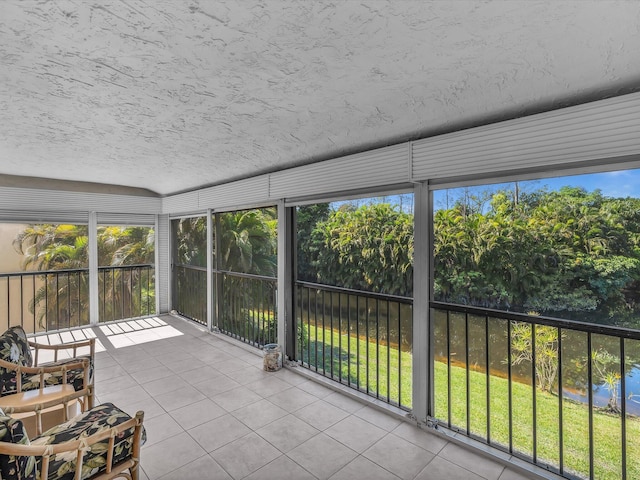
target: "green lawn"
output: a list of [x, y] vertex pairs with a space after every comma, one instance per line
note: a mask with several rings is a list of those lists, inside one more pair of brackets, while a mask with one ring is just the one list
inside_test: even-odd
[[325, 371], [327, 376], [332, 376], [371, 394], [390, 399], [390, 403], [399, 404], [410, 409], [412, 405], [412, 352], [400, 352], [395, 348], [380, 344], [376, 348], [376, 343], [354, 335], [342, 334], [338, 331], [311, 325], [305, 330], [307, 336], [302, 354], [304, 362]]
[[[622, 477], [622, 451], [621, 416], [609, 414], [599, 410], [594, 410], [593, 420], [594, 442], [594, 475], [596, 479], [618, 479]], [[564, 399], [562, 408], [563, 430], [564, 467], [566, 471], [589, 478], [589, 425], [587, 405]], [[559, 466], [559, 403], [558, 396], [536, 390], [537, 454], [539, 461]], [[512, 382], [513, 442], [514, 449], [528, 456], [533, 454], [533, 397], [531, 385]], [[508, 445], [509, 431], [508, 413], [509, 409], [508, 380], [492, 375], [489, 383], [490, 397], [490, 435], [492, 443]], [[486, 375], [481, 372], [469, 371], [469, 388], [470, 432], [483, 438], [487, 438]], [[466, 428], [467, 405], [466, 400], [467, 385], [465, 368], [451, 366], [451, 419], [453, 425]], [[627, 478], [640, 478], [640, 421], [637, 417], [627, 416], [626, 426], [627, 434]], [[447, 363], [435, 362], [435, 417], [445, 421], [448, 417], [447, 372]]]
[[[376, 346], [375, 342], [312, 325], [308, 329], [303, 354], [304, 361], [330, 376], [330, 371], [336, 377], [374, 395], [378, 392], [381, 397], [390, 397], [392, 403], [399, 403], [411, 409], [412, 355], [384, 345]], [[563, 459], [565, 471], [581, 477], [589, 477], [589, 430], [588, 409], [586, 405], [565, 399], [562, 406], [563, 426]], [[622, 451], [621, 416], [594, 410], [593, 419], [594, 443], [594, 475], [596, 479], [618, 479], [622, 477]], [[559, 427], [559, 401], [556, 395], [536, 390], [537, 460], [557, 467], [560, 462]], [[533, 394], [531, 385], [512, 382], [512, 440], [514, 449], [523, 455], [531, 457], [533, 453]], [[508, 380], [492, 375], [489, 379], [490, 398], [489, 415], [491, 444], [509, 445], [509, 401]], [[470, 433], [483, 439], [487, 439], [486, 375], [482, 372], [469, 371], [469, 403]], [[466, 429], [467, 407], [467, 389], [466, 368], [451, 366], [451, 422], [458, 428]], [[627, 438], [627, 478], [640, 478], [640, 419], [629, 415], [626, 422]], [[435, 417], [447, 423], [448, 419], [447, 363], [435, 362]]]

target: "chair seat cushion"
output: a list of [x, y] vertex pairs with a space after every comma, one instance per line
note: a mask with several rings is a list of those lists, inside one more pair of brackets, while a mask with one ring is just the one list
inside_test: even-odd
[[[32, 445], [48, 445], [77, 439], [81, 436], [86, 437], [105, 430], [129, 420], [132, 417], [109, 402], [97, 406], [64, 423], [45, 431], [43, 434], [30, 440]], [[84, 457], [81, 479], [84, 479], [104, 470], [107, 458], [108, 439], [90, 446]], [[74, 478], [76, 467], [76, 456], [75, 451], [51, 456], [49, 468], [49, 480], [69, 480]], [[131, 457], [134, 437], [134, 427], [116, 437], [114, 447], [114, 464]], [[142, 443], [146, 439], [146, 434], [143, 429]], [[38, 460], [38, 471], [41, 464]]]
[[[67, 383], [73, 385], [75, 391], [82, 390], [84, 383], [84, 368], [75, 368], [67, 371]], [[89, 371], [89, 380], [86, 385], [92, 384], [93, 370], [93, 364], [90, 356], [77, 356], [79, 357], [61, 360], [54, 362], [40, 364], [39, 367], [61, 366], [86, 358], [90, 360]], [[39, 388], [40, 375], [23, 375], [22, 382], [22, 390], [30, 390]], [[58, 385], [63, 384], [63, 374], [62, 369], [58, 372], [46, 375], [44, 380], [45, 386]], [[16, 393], [15, 392], [2, 392], [2, 396], [11, 393]]]
[[[7, 370], [0, 367], [0, 396], [11, 395], [17, 393], [16, 372]], [[73, 386], [75, 391], [81, 390], [84, 385], [84, 368], [76, 368], [67, 371], [67, 383]], [[40, 367], [62, 366], [69, 363], [76, 362], [80, 359], [85, 358], [90, 360], [88, 385], [92, 384], [93, 374], [94, 369], [91, 356], [87, 355], [41, 364]], [[22, 373], [22, 391], [39, 389], [40, 378], [39, 374], [31, 375]], [[44, 378], [45, 386], [58, 385], [63, 384], [63, 374], [62, 369], [58, 372], [46, 374]]]

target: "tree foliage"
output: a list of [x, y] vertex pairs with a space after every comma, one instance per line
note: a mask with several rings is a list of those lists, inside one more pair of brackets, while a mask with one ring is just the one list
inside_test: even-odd
[[17, 235], [13, 242], [14, 248], [23, 258], [22, 265], [25, 270], [50, 270], [84, 268], [88, 268], [88, 238], [87, 227], [83, 225], [72, 225], [34, 224], [28, 226]]
[[513, 192], [505, 190], [494, 193], [489, 203], [482, 208], [473, 209], [460, 200], [450, 208], [436, 211], [434, 221], [434, 251], [435, 297], [442, 301], [524, 312], [534, 310], [546, 315], [610, 323], [625, 323], [637, 309], [640, 274], [640, 200], [633, 198], [607, 198], [599, 191], [587, 192], [583, 188], [565, 187], [557, 191], [548, 192], [542, 189], [515, 199]]
[[238, 211], [220, 214], [220, 227], [219, 232], [220, 238], [218, 255], [218, 265], [224, 270], [270, 276], [275, 276], [277, 271], [277, 220], [275, 208], [258, 209]]
[[[214, 251], [217, 261], [214, 268], [224, 270], [270, 276], [275, 276], [277, 269], [277, 213], [275, 208], [263, 208], [261, 209], [243, 210], [217, 214], [213, 220], [214, 229], [213, 236]], [[173, 259], [175, 263], [203, 267], [207, 266], [207, 223], [206, 216], [174, 220], [172, 225], [173, 241]], [[219, 243], [215, 240], [219, 235]]]
[[331, 209], [329, 203], [320, 203], [297, 208], [296, 221], [297, 243], [297, 265], [298, 279], [304, 281], [314, 282], [318, 281], [316, 270], [314, 265], [318, 264], [319, 258], [324, 249], [324, 244], [323, 231], [317, 228], [318, 224], [326, 221], [329, 217]]
[[[15, 250], [23, 256], [23, 269], [28, 270], [54, 270], [88, 268], [88, 234], [86, 225], [54, 224], [33, 224], [28, 226], [18, 234], [13, 243]], [[116, 266], [153, 263], [155, 244], [154, 229], [142, 227], [104, 226], [97, 229], [98, 266]]]
[[[75, 274], [66, 272], [62, 277], [55, 275], [44, 275], [39, 283], [30, 306], [31, 311], [35, 313], [41, 326], [47, 321], [48, 328], [61, 328], [75, 324], [80, 325], [88, 322], [89, 302], [89, 282], [86, 270], [88, 266], [88, 251], [89, 247], [87, 225], [53, 224], [33, 224], [28, 226], [18, 234], [13, 243], [15, 250], [23, 256], [23, 269], [28, 270], [47, 271], [70, 270], [81, 270]], [[139, 227], [103, 226], [98, 228], [97, 235], [99, 266], [121, 266], [153, 263], [155, 245], [154, 232], [152, 228]], [[133, 272], [121, 279], [121, 271], [113, 270], [110, 279], [113, 285], [121, 281], [125, 288], [111, 289], [100, 289], [108, 298], [103, 299], [105, 307], [103, 314], [107, 316], [114, 315], [109, 309], [114, 305], [150, 302], [149, 298], [153, 297], [153, 291], [146, 291], [143, 299], [132, 293], [137, 280]], [[141, 311], [141, 305], [137, 305], [132, 309], [137, 312]]]
[[539, 325], [533, 325], [522, 322], [513, 322], [511, 332], [512, 365], [516, 365], [526, 362], [530, 363], [534, 361], [534, 350], [535, 352], [535, 364], [536, 384], [542, 391], [554, 392], [556, 388], [556, 382], [559, 365], [558, 360], [558, 341], [559, 329], [555, 327]]
[[207, 218], [203, 216], [178, 219], [172, 221], [172, 231], [173, 239], [172, 243], [173, 251], [173, 262], [177, 264], [203, 267], [207, 267]]
[[347, 205], [322, 217], [327, 213], [323, 210], [304, 244], [310, 249], [306, 252], [302, 251], [302, 266], [308, 266], [309, 270], [301, 270], [299, 265], [299, 277], [326, 284], [367, 291], [406, 296], [412, 296], [413, 267], [413, 216], [387, 203], [380, 203], [353, 208]]

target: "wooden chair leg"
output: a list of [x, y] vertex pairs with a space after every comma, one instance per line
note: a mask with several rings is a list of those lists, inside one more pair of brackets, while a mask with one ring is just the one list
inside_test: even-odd
[[89, 385], [88, 390], [87, 401], [88, 399], [88, 408], [85, 410], [91, 410], [94, 406], [94, 389], [93, 385]]

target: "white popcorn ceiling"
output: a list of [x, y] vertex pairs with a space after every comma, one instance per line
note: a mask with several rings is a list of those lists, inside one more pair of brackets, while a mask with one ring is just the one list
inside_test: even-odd
[[50, 0], [1, 0], [0, 5], [0, 174], [138, 187], [164, 195], [185, 191], [425, 136], [640, 90], [640, 2], [593, 0], [506, 1], [300, 0]]

